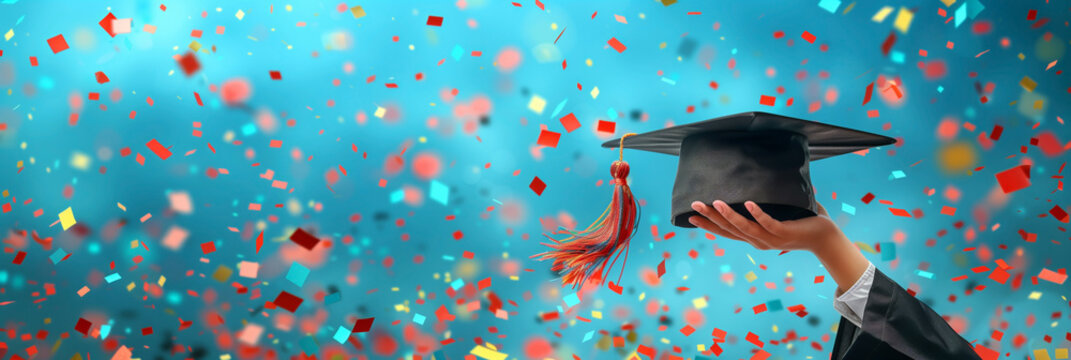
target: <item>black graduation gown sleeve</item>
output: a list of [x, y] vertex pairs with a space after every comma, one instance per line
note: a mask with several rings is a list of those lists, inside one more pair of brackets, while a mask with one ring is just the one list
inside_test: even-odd
[[832, 353], [834, 359], [980, 359], [973, 347], [953, 330], [944, 319], [881, 272], [876, 270], [862, 319], [862, 330], [842, 317]]

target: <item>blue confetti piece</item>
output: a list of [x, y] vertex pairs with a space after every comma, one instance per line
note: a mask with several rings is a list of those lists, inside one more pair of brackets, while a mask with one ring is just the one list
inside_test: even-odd
[[459, 45], [455, 45], [451, 52], [451, 56], [455, 61], [459, 61], [463, 55], [464, 53], [464, 49]]
[[896, 259], [896, 244], [892, 242], [880, 242], [881, 254], [881, 261], [890, 261]]
[[955, 11], [954, 15], [955, 23], [955, 27], [958, 28], [966, 19], [968, 17], [967, 12], [967, 6], [969, 5], [965, 2]]
[[350, 335], [352, 331], [344, 326], [340, 326], [336, 332], [333, 337], [334, 340], [341, 344], [345, 344], [348, 340]]
[[818, 6], [823, 9], [831, 13], [835, 13], [841, 4], [841, 0], [820, 0]]
[[571, 293], [563, 298], [563, 300], [567, 306], [572, 307], [580, 303], [580, 300], [577, 294], [578, 293]]
[[855, 215], [856, 213], [856, 208], [846, 203], [842, 203], [841, 211], [842, 209], [842, 211], [851, 215]]
[[566, 104], [568, 100], [569, 99], [564, 99], [556, 106], [551, 115], [551, 117], [557, 117], [558, 114], [562, 111]]
[[455, 290], [457, 290], [464, 286], [465, 284], [464, 280], [460, 278], [459, 278], [450, 283], [451, 287]]
[[780, 299], [775, 299], [777, 300], [772, 300], [766, 303], [767, 307], [767, 310], [771, 312], [779, 311], [784, 309], [782, 302]]
[[425, 316], [418, 313], [414, 313], [413, 320], [413, 322], [418, 324], [420, 325], [424, 325], [426, 318]]
[[436, 180], [432, 180], [430, 184], [429, 198], [442, 204], [447, 206], [450, 190], [448, 186]]
[[966, 5], [968, 6], [968, 10], [969, 14], [968, 15], [972, 20], [976, 18], [976, 16], [980, 14], [986, 7], [978, 0], [967, 0]]
[[314, 354], [318, 352], [319, 346], [315, 340], [312, 336], [306, 336], [299, 341], [299, 344], [303, 351], [308, 354]]
[[325, 305], [329, 305], [337, 302], [341, 300], [341, 293], [339, 292], [334, 292], [325, 296], [324, 301]]
[[64, 250], [61, 248], [57, 248], [57, 250], [52, 254], [49, 257], [53, 264], [57, 264], [61, 261], [66, 257], [68, 253]]
[[930, 272], [921, 270], [915, 270], [915, 272], [918, 276], [923, 277], [928, 279], [932, 279], [934, 278], [934, 274]]
[[403, 198], [405, 197], [405, 193], [403, 189], [399, 189], [390, 193], [390, 203], [394, 204], [400, 202], [405, 199]]
[[297, 286], [302, 287], [311, 271], [308, 268], [296, 262], [293, 262], [286, 276], [286, 279]]
[[113, 273], [108, 275], [105, 277], [106, 282], [109, 283], [109, 284], [122, 279], [121, 275], [117, 273]]
[[611, 121], [615, 121], [618, 117], [617, 111], [612, 108], [608, 108], [607, 111], [607, 115], [610, 119]]
[[895, 63], [899, 64], [903, 64], [905, 62], [906, 56], [904, 53], [896, 50], [892, 50], [890, 54], [890, 60]]
[[586, 333], [585, 334], [582, 341], [584, 343], [592, 339], [595, 332], [594, 330], [593, 330]]

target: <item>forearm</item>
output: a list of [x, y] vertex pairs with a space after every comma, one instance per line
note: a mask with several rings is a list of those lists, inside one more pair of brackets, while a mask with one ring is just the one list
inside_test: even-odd
[[837, 235], [823, 241], [812, 251], [821, 262], [838, 286], [837, 294], [841, 294], [851, 288], [867, 269], [870, 262], [865, 258], [854, 244], [848, 238], [838, 231]]

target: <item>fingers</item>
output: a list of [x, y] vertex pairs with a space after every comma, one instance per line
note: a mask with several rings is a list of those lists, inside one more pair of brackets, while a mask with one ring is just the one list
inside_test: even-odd
[[703, 216], [692, 216], [688, 219], [690, 223], [709, 232], [713, 233], [719, 236], [731, 239], [734, 239], [735, 237]]
[[737, 232], [744, 235], [769, 248], [766, 240], [776, 238], [771, 234], [764, 228], [755, 223], [748, 220], [741, 215], [737, 213], [732, 209], [723, 201], [719, 200], [714, 202], [714, 206], [731, 225], [734, 226]]
[[762, 210], [759, 205], [751, 201], [745, 202], [745, 206], [756, 220], [756, 222], [768, 232], [773, 235], [778, 236], [782, 233], [784, 225], [779, 221], [773, 218]]
[[719, 212], [706, 204], [697, 201], [692, 204], [693, 209], [698, 212], [715, 225], [723, 230], [731, 238], [739, 240], [749, 240], [747, 237], [735, 231], [735, 227], [730, 224], [725, 218], [721, 216]]
[[818, 209], [818, 215], [824, 216], [828, 217], [829, 216], [827, 211], [821, 203], [816, 201], [816, 202]]

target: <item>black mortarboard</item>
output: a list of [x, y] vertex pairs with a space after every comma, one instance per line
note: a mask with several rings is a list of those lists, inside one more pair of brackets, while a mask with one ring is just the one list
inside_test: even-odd
[[695, 200], [709, 203], [715, 200], [723, 200], [744, 217], [752, 218], [743, 203], [748, 200], [756, 202], [770, 216], [779, 220], [792, 220], [815, 215], [817, 211], [809, 173], [809, 162], [877, 146], [895, 143], [893, 138], [832, 125], [760, 112], [750, 112], [726, 116], [630, 136], [605, 142], [602, 147], [642, 150], [680, 156], [672, 199], [672, 223], [677, 226], [691, 228], [688, 217], [699, 214], [690, 207]]

